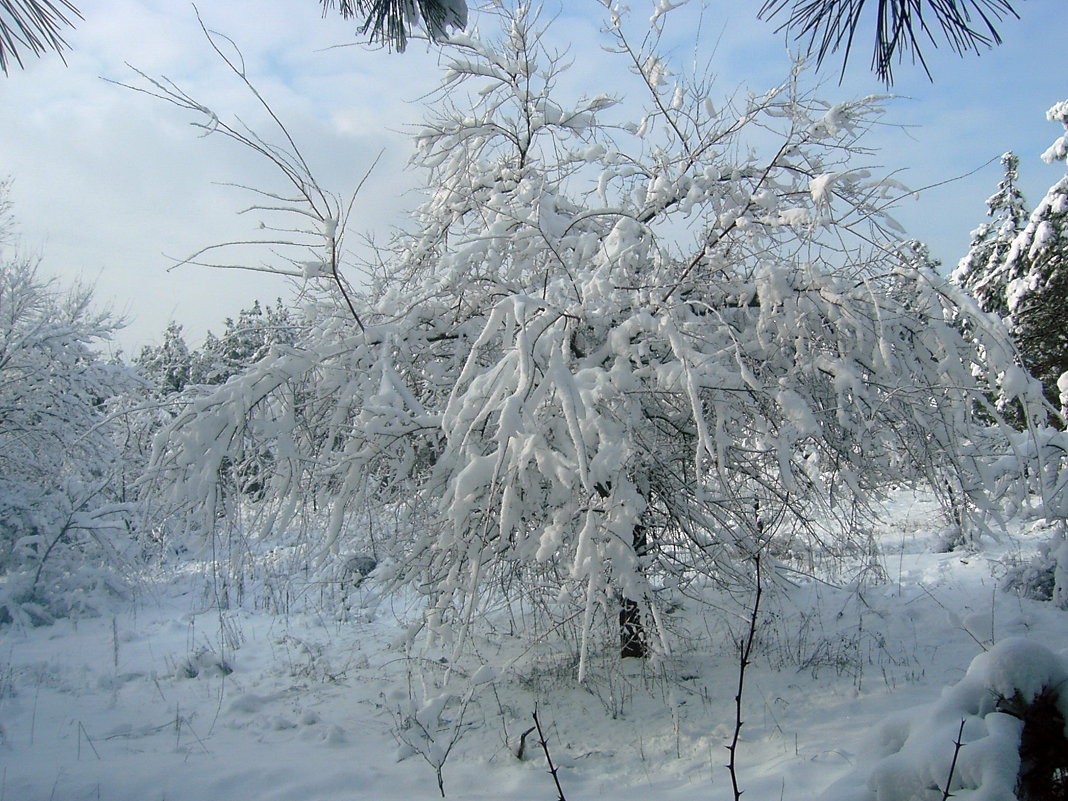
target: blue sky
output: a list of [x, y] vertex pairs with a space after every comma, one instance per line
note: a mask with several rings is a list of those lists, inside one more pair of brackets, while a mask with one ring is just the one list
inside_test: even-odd
[[[124, 314], [130, 324], [118, 340], [128, 353], [157, 338], [171, 318], [184, 324], [191, 344], [257, 298], [267, 301], [291, 291], [283, 280], [247, 273], [184, 268], [168, 272], [169, 257], [182, 257], [205, 245], [241, 237], [246, 221], [235, 215], [247, 200], [224, 183], [261, 185], [270, 179], [263, 165], [216, 136], [200, 138], [183, 113], [100, 79], [132, 80], [127, 62], [152, 75], [167, 75], [222, 115], [235, 113], [255, 125], [259, 114], [205, 43], [192, 6], [172, 0], [82, 0], [83, 22], [68, 37], [73, 48], [65, 65], [53, 55], [0, 80], [0, 172], [15, 179], [12, 193], [24, 248], [42, 255], [45, 273], [95, 282], [99, 299]], [[1001, 177], [997, 157], [1010, 148], [1020, 155], [1022, 186], [1032, 206], [1063, 173], [1064, 165], [1045, 165], [1038, 157], [1061, 132], [1044, 118], [1046, 109], [1068, 96], [1068, 21], [1063, 0], [1019, 0], [1020, 20], [1003, 23], [1004, 45], [978, 57], [958, 58], [945, 48], [931, 52], [932, 84], [918, 66], [900, 65], [885, 125], [877, 134], [881, 163], [912, 188], [943, 184], [903, 203], [896, 215], [913, 236], [929, 242], [935, 254], [951, 266], [966, 250], [970, 230], [983, 220], [983, 202]], [[384, 232], [413, 206], [417, 176], [403, 171], [410, 149], [405, 133], [422, 115], [421, 97], [436, 84], [438, 59], [435, 50], [414, 42], [403, 56], [352, 45], [356, 26], [335, 17], [323, 20], [314, 0], [217, 0], [200, 8], [207, 25], [234, 38], [243, 51], [250, 76], [292, 129], [313, 166], [333, 190], [348, 192], [380, 151], [384, 154], [357, 204], [358, 229]], [[708, 60], [724, 96], [742, 84], [759, 91], [783, 80], [790, 66], [790, 44], [775, 26], [755, 19], [760, 0], [692, 0], [672, 18], [667, 34], [680, 68]], [[596, 32], [602, 8], [593, 0], [570, 0], [554, 35], [571, 48], [578, 81], [590, 80], [589, 92], [612, 92], [613, 72], [599, 65]], [[867, 69], [869, 53], [867, 39], [861, 42], [840, 85], [837, 56], [817, 76], [829, 101], [887, 91]], [[653, 0], [630, 0], [635, 18], [648, 17]]]

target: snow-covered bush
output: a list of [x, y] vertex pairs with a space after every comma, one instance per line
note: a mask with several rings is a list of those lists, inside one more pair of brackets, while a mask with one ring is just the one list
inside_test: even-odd
[[0, 253], [0, 621], [40, 623], [95, 607], [96, 593], [114, 591], [121, 585], [119, 565], [130, 542], [127, 526], [132, 508], [121, 496], [119, 453], [107, 407], [117, 394], [135, 383], [123, 367], [103, 361], [94, 347], [113, 332], [117, 324], [108, 314], [92, 310], [90, 290], [78, 288], [67, 293], [38, 275], [36, 262], [4, 249]]
[[483, 668], [468, 681], [469, 687], [461, 694], [450, 692], [425, 676], [409, 677], [407, 699], [397, 690], [390, 699], [382, 698], [394, 720], [392, 733], [398, 744], [397, 761], [417, 755], [433, 770], [441, 797], [446, 798], [444, 783], [444, 767], [454, 749], [467, 730], [474, 727], [465, 719], [478, 687], [492, 680], [490, 668]]
[[989, 801], [1059, 799], [1068, 791], [1068, 742], [1065, 721], [1068, 716], [1068, 664], [1063, 657], [1030, 640], [1013, 637], [974, 658], [963, 680], [945, 690], [933, 704], [897, 713], [879, 726], [858, 763], [861, 767], [830, 789], [825, 796], [829, 801], [936, 801], [950, 797], [964, 801]]
[[566, 93], [567, 59], [553, 51], [537, 9], [499, 10], [499, 31], [483, 38], [457, 36], [446, 50], [442, 88], [415, 143], [428, 188], [410, 231], [379, 251], [374, 285], [357, 297], [338, 274], [343, 205], [274, 151], [272, 156], [299, 193], [290, 211], [315, 221], [302, 242], [318, 259], [308, 271], [307, 332], [188, 406], [158, 440], [154, 470], [178, 504], [199, 504], [209, 528], [219, 507], [218, 470], [235, 448], [262, 441], [274, 454], [264, 498], [246, 519], [268, 539], [303, 530], [304, 543], [327, 563], [347, 548], [364, 549], [356, 520], [393, 519], [378, 578], [409, 582], [427, 596], [426, 628], [463, 649], [467, 628], [495, 602], [509, 603], [531, 632], [580, 621], [583, 656], [601, 619], [617, 624], [624, 654], [669, 649], [660, 600], [677, 593], [698, 595], [701, 584], [749, 586], [753, 556], [868, 549], [865, 516], [872, 495], [901, 482], [926, 482], [960, 510], [987, 506], [991, 483], [985, 460], [1009, 450], [1003, 435], [976, 413], [996, 393], [1013, 394], [1036, 421], [1039, 392], [1024, 376], [1005, 330], [961, 290], [899, 248], [897, 228], [885, 212], [901, 189], [869, 168], [862, 136], [884, 113], [879, 97], [831, 104], [806, 91], [801, 70], [768, 92], [717, 102], [707, 75], [676, 73], [657, 53], [657, 36], [631, 38], [625, 17], [609, 9], [605, 46], [633, 78], [627, 99]]

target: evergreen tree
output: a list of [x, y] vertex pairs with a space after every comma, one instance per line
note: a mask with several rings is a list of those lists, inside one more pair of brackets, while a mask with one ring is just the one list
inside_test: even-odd
[[1015, 237], [1024, 229], [1028, 216], [1025, 198], [1018, 187], [1018, 156], [1008, 151], [1001, 158], [1004, 174], [996, 192], [987, 199], [987, 215], [991, 220], [982, 224], [974, 231], [968, 253], [960, 261], [952, 276], [955, 281], [972, 292], [984, 310], [1005, 317], [1008, 313], [1006, 292], [1007, 280], [1005, 261]]
[[161, 396], [165, 396], [182, 391], [190, 383], [192, 364], [192, 357], [182, 335], [182, 325], [172, 320], [164, 331], [162, 343], [157, 346], [145, 345], [133, 362]]
[[282, 302], [279, 298], [273, 307], [269, 305], [265, 310], [256, 299], [251, 307], [240, 311], [236, 320], [229, 318], [225, 320], [223, 333], [220, 338], [209, 332], [201, 349], [194, 355], [191, 375], [192, 383], [215, 385], [225, 383], [228, 379], [266, 356], [273, 344], [292, 344], [296, 338], [296, 326]]
[[210, 329], [206, 335], [202, 347], [191, 352], [190, 379], [191, 384], [218, 384], [225, 382], [225, 376], [219, 369], [219, 356], [223, 347], [219, 339]]
[[[1055, 406], [1060, 406], [1058, 382], [1068, 370], [1068, 230], [1068, 173], [1052, 186], [1031, 215], [1027, 225], [1014, 240], [1005, 261], [1006, 303], [1013, 331], [1025, 361], [1032, 374], [1042, 382], [1048, 399]], [[1068, 132], [1042, 156], [1048, 162], [1068, 160]], [[1068, 131], [1068, 101], [1061, 101], [1047, 112], [1048, 120], [1061, 122]]]

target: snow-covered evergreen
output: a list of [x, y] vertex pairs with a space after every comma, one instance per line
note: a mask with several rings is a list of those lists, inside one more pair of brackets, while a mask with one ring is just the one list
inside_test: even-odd
[[288, 309], [279, 299], [275, 304], [262, 307], [258, 301], [254, 301], [253, 305], [240, 311], [236, 320], [231, 318], [225, 320], [222, 334], [218, 337], [209, 331], [203, 346], [192, 354], [190, 372], [192, 384], [221, 384], [250, 365], [267, 355], [272, 345], [293, 344], [297, 335], [297, 329]]
[[1004, 317], [1008, 315], [1007, 287], [1008, 279], [1006, 259], [1014, 239], [1025, 227], [1028, 216], [1026, 201], [1017, 185], [1019, 157], [1008, 151], [1000, 158], [1004, 173], [995, 193], [986, 201], [987, 215], [991, 220], [982, 224], [973, 232], [968, 252], [960, 261], [952, 278], [973, 293], [984, 310]]
[[[1044, 385], [1048, 399], [1056, 406], [1060, 406], [1059, 380], [1068, 370], [1068, 288], [1068, 174], [1049, 189], [1046, 195], [1033, 211], [1026, 226], [1014, 240], [1005, 261], [1007, 308], [1012, 320], [1012, 328], [1029, 369]], [[1055, 105], [1046, 113], [1049, 119], [1068, 127], [1068, 100]], [[1068, 160], [1065, 151], [1066, 133], [1043, 156], [1048, 162]]]
[[158, 395], [164, 396], [182, 391], [190, 381], [192, 357], [182, 334], [182, 325], [172, 320], [164, 331], [162, 341], [158, 346], [150, 345], [144, 346], [133, 362], [152, 383]]

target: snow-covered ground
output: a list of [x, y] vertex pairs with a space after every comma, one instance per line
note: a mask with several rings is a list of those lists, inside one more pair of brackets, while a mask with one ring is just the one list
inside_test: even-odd
[[[505, 627], [487, 628], [470, 644], [484, 668], [450, 664], [447, 651], [408, 652], [402, 612], [386, 602], [342, 620], [328, 609], [279, 616], [245, 609], [220, 612], [189, 579], [145, 589], [137, 600], [106, 616], [29, 630], [4, 629], [0, 657], [0, 801], [238, 801], [427, 800], [439, 797], [435, 763], [440, 764], [445, 793], [455, 799], [557, 799], [557, 792], [535, 733], [524, 736], [536, 706], [567, 801], [656, 799], [666, 801], [733, 799], [725, 747], [733, 736], [738, 664], [735, 640], [745, 632], [746, 599], [710, 598], [710, 606], [685, 605], [672, 615], [678, 632], [674, 654], [649, 664], [600, 658], [585, 685], [576, 684], [573, 654], [524, 647]], [[1004, 543], [985, 543], [981, 553], [935, 553], [939, 518], [932, 504], [904, 493], [888, 504], [880, 537], [885, 575], [858, 585], [844, 569], [835, 584], [813, 579], [765, 599], [753, 662], [747, 674], [737, 776], [749, 801], [854, 797], [882, 757], [922, 726], [925, 750], [952, 758], [961, 710], [947, 708], [943, 688], [960, 683], [973, 658], [1001, 642], [1010, 656], [1026, 652], [1017, 636], [1060, 653], [1068, 646], [1064, 612], [1000, 590], [1005, 567], [1026, 557], [1039, 535], [1020, 525]], [[961, 759], [984, 731], [967, 729]], [[890, 735], [885, 721], [904, 720]], [[989, 665], [972, 678], [995, 673]]]

